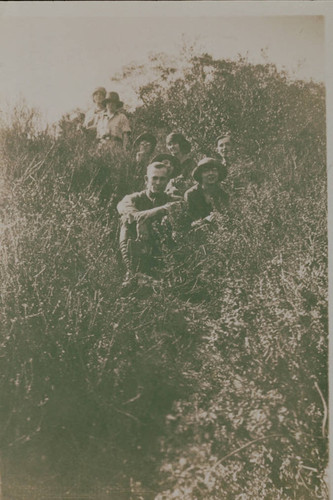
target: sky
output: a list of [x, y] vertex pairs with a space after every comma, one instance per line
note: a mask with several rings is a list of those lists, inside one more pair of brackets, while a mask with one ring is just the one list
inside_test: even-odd
[[280, 69], [285, 69], [295, 78], [325, 81], [325, 55], [324, 18], [320, 16], [242, 16], [240, 11], [236, 16], [222, 14], [211, 18], [209, 7], [205, 12], [206, 17], [177, 16], [174, 8], [169, 15], [160, 16], [156, 6], [151, 15], [130, 17], [130, 11], [123, 17], [120, 11], [115, 12], [109, 2], [108, 9], [103, 17], [80, 16], [80, 8], [83, 4], [78, 1], [76, 13], [66, 16], [66, 10], [56, 16], [38, 17], [38, 10], [22, 17], [18, 10], [13, 16], [2, 12], [0, 19], [0, 109], [11, 105], [23, 97], [28, 104], [41, 110], [47, 121], [52, 122], [58, 120], [63, 114], [77, 108], [88, 109], [92, 90], [98, 86], [104, 86], [109, 90], [117, 90], [122, 100], [131, 105], [131, 96], [121, 82], [114, 84], [109, 78], [121, 70], [122, 66], [134, 62], [143, 63], [151, 52], [164, 52], [172, 56], [179, 54], [183, 37], [189, 43], [195, 42], [199, 49], [219, 58], [237, 58], [238, 54], [246, 55], [251, 62], [259, 63], [272, 62]]

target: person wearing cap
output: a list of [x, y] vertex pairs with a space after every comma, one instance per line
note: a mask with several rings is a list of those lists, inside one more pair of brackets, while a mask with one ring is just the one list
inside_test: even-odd
[[155, 162], [147, 166], [147, 173], [145, 177], [146, 186], [145, 190], [125, 196], [117, 205], [117, 210], [121, 217], [120, 242], [120, 249], [126, 268], [126, 276], [124, 284], [128, 283], [135, 273], [139, 272], [153, 276], [158, 266], [158, 245], [156, 232], [154, 234], [153, 222], [161, 223], [163, 217], [167, 215], [172, 206], [176, 203], [180, 203], [181, 200], [165, 193], [165, 189], [169, 178], [167, 168], [163, 163]]
[[190, 142], [185, 138], [183, 134], [177, 132], [173, 132], [166, 137], [166, 144], [168, 151], [180, 161], [180, 174], [169, 181], [166, 191], [167, 193], [179, 196], [183, 196], [186, 190], [193, 185], [191, 177], [191, 172], [195, 166], [195, 162], [191, 156], [190, 157], [191, 146]]
[[128, 119], [122, 110], [123, 106], [123, 102], [120, 99], [118, 93], [114, 92], [109, 92], [103, 102], [106, 107], [106, 111], [104, 112], [103, 117], [98, 123], [97, 128], [97, 138], [101, 140], [102, 143], [106, 143], [113, 146], [116, 145], [122, 147], [126, 150], [129, 142], [129, 135], [131, 131], [130, 125]]
[[227, 168], [222, 162], [214, 158], [206, 157], [200, 161], [192, 173], [192, 177], [198, 183], [185, 193], [184, 198], [187, 203], [189, 215], [192, 222], [192, 226], [200, 225], [203, 223], [212, 221], [213, 217], [212, 213], [215, 211], [222, 212], [228, 204], [228, 195], [221, 187], [220, 182], [226, 178], [227, 174]]
[[174, 156], [166, 153], [162, 153], [155, 156], [152, 160], [152, 162], [160, 162], [166, 165], [168, 170], [169, 179], [173, 179], [177, 177], [181, 174], [181, 169], [180, 162], [177, 157]]
[[94, 107], [89, 110], [85, 115], [83, 126], [86, 129], [96, 129], [99, 121], [102, 118], [105, 111], [105, 107], [104, 100], [106, 96], [106, 89], [103, 87], [97, 87], [92, 94], [92, 98], [94, 103]]
[[149, 132], [144, 132], [137, 137], [134, 142], [133, 146], [136, 151], [135, 160], [137, 165], [144, 165], [146, 166], [149, 162], [151, 156], [155, 149], [157, 141], [155, 136]]

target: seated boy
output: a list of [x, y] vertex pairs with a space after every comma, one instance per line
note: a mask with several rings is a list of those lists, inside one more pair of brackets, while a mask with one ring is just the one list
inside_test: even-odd
[[157, 236], [153, 228], [153, 223], [156, 221], [160, 223], [162, 219], [168, 212], [175, 202], [180, 202], [180, 198], [176, 198], [165, 193], [165, 189], [169, 180], [167, 168], [163, 163], [155, 162], [147, 166], [147, 175], [145, 176], [146, 186], [145, 190], [125, 196], [121, 202], [116, 206], [121, 218], [120, 241], [120, 248], [127, 272], [124, 284], [130, 280], [134, 273], [138, 272], [150, 275], [153, 275], [158, 267], [158, 258], [159, 254]]

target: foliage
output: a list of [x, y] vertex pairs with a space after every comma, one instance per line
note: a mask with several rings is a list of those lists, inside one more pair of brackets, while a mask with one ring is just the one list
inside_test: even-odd
[[251, 65], [245, 61], [218, 61], [204, 54], [188, 60], [181, 77], [159, 57], [153, 62], [164, 77], [138, 90], [143, 102], [131, 116], [137, 133], [148, 127], [160, 137], [175, 128], [184, 132], [193, 144], [196, 157], [212, 151], [215, 137], [223, 130], [231, 130], [234, 138], [234, 157], [225, 187], [231, 194], [229, 213], [217, 214], [214, 227], [190, 232], [183, 206], [175, 209], [169, 217], [175, 246], [163, 248], [164, 266], [160, 285], [134, 288], [125, 294], [121, 287], [123, 269], [117, 245], [118, 218], [115, 207], [123, 195], [136, 189], [143, 172], [135, 170], [131, 153], [121, 154], [99, 146], [94, 136], [81, 130], [79, 117], [64, 116], [56, 133], [34, 129], [34, 112], [21, 108], [1, 130], [2, 170], [6, 186], [1, 211], [2, 218], [0, 326], [1, 330], [0, 383], [2, 398], [0, 410], [2, 455], [11, 470], [23, 470], [32, 476], [53, 474], [52, 493], [62, 486], [87, 492], [101, 488], [101, 498], [187, 499], [328, 498], [324, 476], [327, 459], [327, 250], [324, 88], [311, 82], [294, 82], [270, 65]]

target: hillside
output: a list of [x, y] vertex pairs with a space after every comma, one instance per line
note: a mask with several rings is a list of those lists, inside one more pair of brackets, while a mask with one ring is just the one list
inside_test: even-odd
[[294, 81], [271, 65], [250, 65], [246, 60], [220, 61], [206, 55], [192, 57], [181, 78], [175, 77], [173, 68], [160, 64], [158, 79], [137, 90], [142, 103], [130, 117], [134, 136], [148, 127], [159, 138], [158, 149], [163, 151], [166, 133], [176, 129], [185, 133], [193, 145], [196, 158], [212, 153], [215, 138], [224, 130], [230, 130], [234, 140], [233, 158], [226, 184], [232, 198], [229, 212], [219, 216], [216, 231], [199, 236], [186, 230], [181, 208], [170, 218], [175, 242], [174, 250], [164, 249], [165, 270], [159, 287], [137, 288], [124, 295], [121, 286], [124, 271], [118, 249], [118, 216], [114, 206], [124, 195], [137, 189], [138, 177], [131, 153], [121, 155], [99, 149], [94, 137], [81, 131], [76, 120], [63, 116], [57, 137], [49, 131], [38, 132], [36, 112], [25, 107], [14, 109], [10, 122], [2, 124], [0, 132], [2, 174], [6, 188], [1, 204], [2, 234], [1, 250], [0, 359], [2, 480], [4, 499], [34, 500], [52, 494], [64, 499], [79, 494], [84, 498], [180, 500], [211, 499], [328, 499], [324, 476], [328, 458], [327, 441], [328, 374], [327, 369], [327, 229], [325, 88], [312, 82]]

